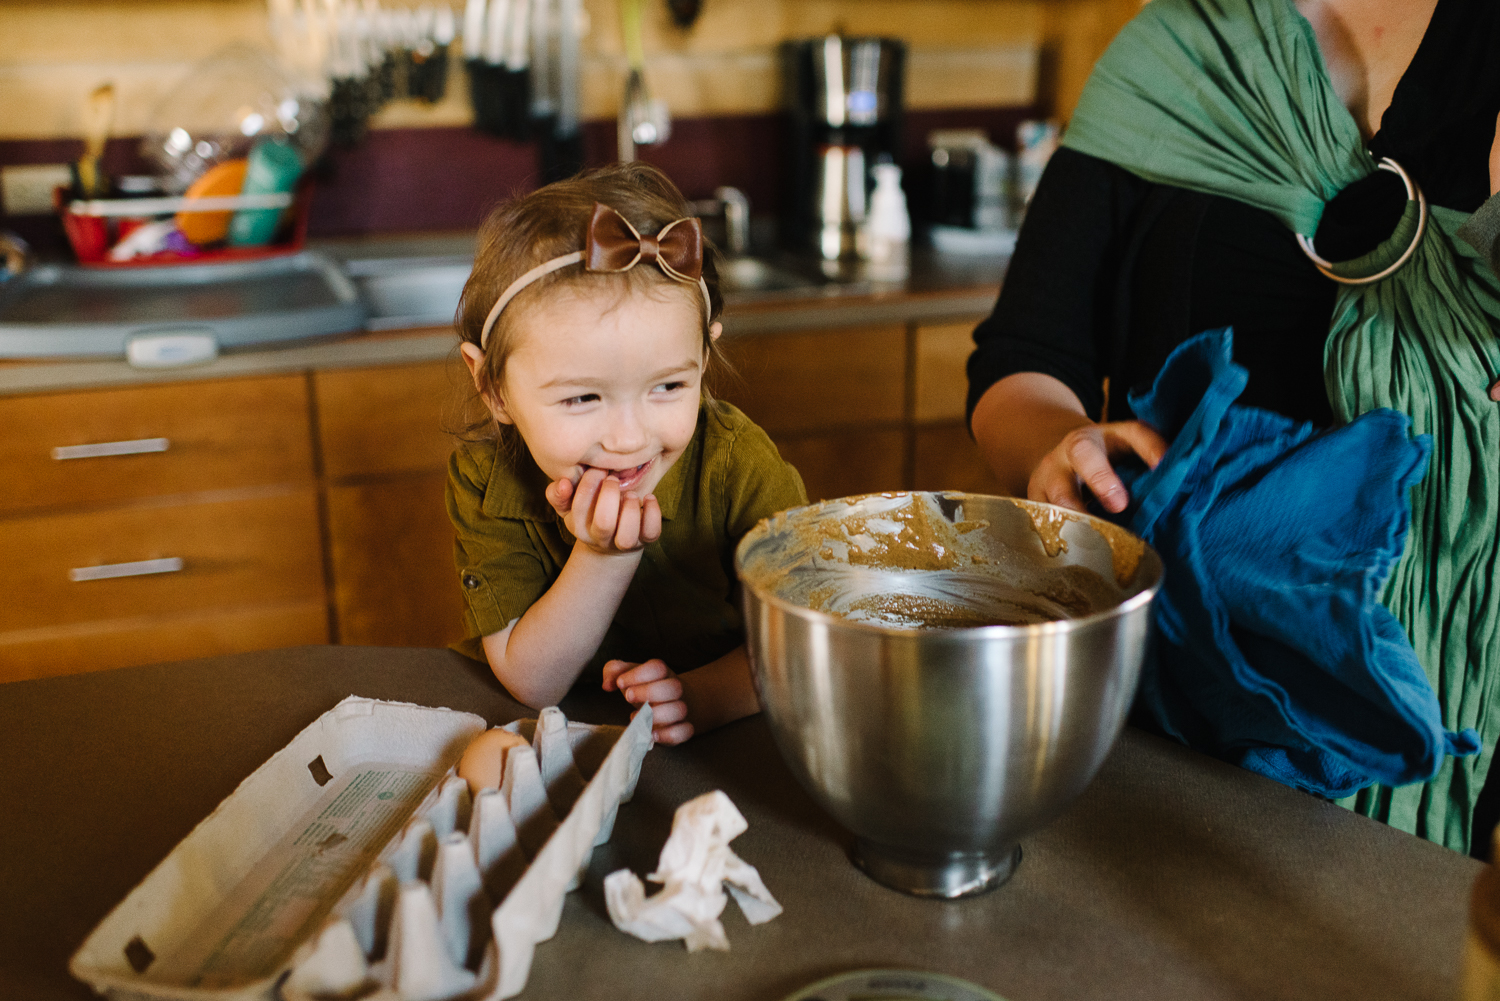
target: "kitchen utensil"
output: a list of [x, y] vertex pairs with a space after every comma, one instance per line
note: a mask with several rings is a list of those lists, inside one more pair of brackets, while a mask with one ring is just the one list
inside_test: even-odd
[[[272, 140], [263, 140], [254, 147], [249, 155], [241, 194], [270, 194], [291, 192], [302, 171], [302, 160], [289, 144]], [[282, 217], [282, 209], [243, 209], [234, 215], [229, 226], [229, 239], [231, 244], [239, 246], [260, 246], [270, 242]]]
[[[235, 158], [215, 164], [190, 185], [183, 197], [190, 201], [204, 198], [232, 196], [241, 193], [247, 170], [247, 159]], [[228, 211], [208, 212], [185, 210], [177, 213], [176, 225], [190, 243], [201, 246], [223, 240], [228, 234], [233, 213]]]
[[109, 186], [100, 166], [112, 120], [115, 100], [113, 84], [107, 83], [96, 88], [91, 93], [84, 112], [84, 152], [76, 163], [77, 185], [80, 196], [87, 198], [100, 197], [107, 194]]
[[[1162, 562], [1144, 541], [1098, 518], [1031, 501], [961, 493], [894, 493], [827, 501], [768, 518], [744, 537], [736, 552], [754, 681], [776, 742], [793, 773], [820, 805], [857, 837], [854, 862], [880, 883], [917, 896], [958, 897], [986, 891], [1008, 880], [1020, 858], [1020, 839], [1055, 818], [1091, 781], [1121, 730], [1134, 693], [1148, 637], [1150, 604], [1161, 582]], [[1003, 619], [1023, 624], [936, 628], [916, 625], [945, 618], [948, 624]]]
[[645, 59], [642, 32], [642, 0], [621, 0], [622, 29], [629, 67], [617, 124], [618, 158], [626, 162], [636, 159], [636, 146], [664, 143], [670, 134], [670, 119], [665, 103], [652, 99], [645, 78]]

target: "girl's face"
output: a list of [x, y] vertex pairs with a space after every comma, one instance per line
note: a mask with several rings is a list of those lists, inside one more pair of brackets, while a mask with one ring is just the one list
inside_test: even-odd
[[515, 424], [538, 466], [553, 481], [567, 478], [575, 485], [588, 468], [600, 468], [619, 481], [621, 491], [643, 496], [651, 492], [687, 447], [696, 429], [704, 364], [700, 307], [693, 296], [682, 294], [652, 295], [637, 291], [559, 289], [557, 293], [530, 305], [518, 320], [515, 345], [507, 363], [500, 398], [489, 401], [496, 420]]

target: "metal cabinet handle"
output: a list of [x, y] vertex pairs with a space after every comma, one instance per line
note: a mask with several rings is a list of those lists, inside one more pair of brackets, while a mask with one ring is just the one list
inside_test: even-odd
[[76, 582], [182, 571], [185, 562], [180, 558], [173, 557], [140, 561], [75, 568], [69, 570], [69, 580]]
[[170, 444], [169, 439], [159, 437], [124, 441], [95, 443], [79, 445], [54, 447], [51, 452], [52, 458], [59, 461], [75, 459], [167, 451]]

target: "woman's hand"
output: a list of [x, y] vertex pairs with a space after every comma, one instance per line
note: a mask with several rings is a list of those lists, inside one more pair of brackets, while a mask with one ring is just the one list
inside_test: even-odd
[[634, 493], [621, 493], [618, 482], [599, 469], [588, 469], [575, 485], [565, 478], [549, 484], [546, 490], [546, 499], [562, 517], [572, 534], [588, 548], [601, 555], [618, 555], [636, 552], [658, 539], [661, 533], [661, 512], [654, 494], [639, 499]]
[[693, 724], [687, 721], [687, 707], [683, 699], [683, 686], [677, 675], [657, 658], [638, 664], [620, 660], [610, 660], [603, 666], [603, 688], [607, 691], [619, 690], [631, 705], [651, 704], [653, 711], [653, 736], [658, 743], [673, 745], [682, 743], [694, 734]]
[[1491, 195], [1500, 194], [1500, 116], [1497, 116], [1495, 137], [1493, 141], [1488, 163]]
[[1129, 499], [1127, 490], [1112, 466], [1112, 458], [1134, 453], [1153, 469], [1165, 454], [1168, 444], [1154, 429], [1138, 420], [1084, 425], [1069, 431], [1035, 468], [1028, 483], [1027, 495], [1031, 500], [1048, 502], [1082, 511], [1084, 507], [1079, 485], [1086, 486], [1110, 513], [1124, 511]]

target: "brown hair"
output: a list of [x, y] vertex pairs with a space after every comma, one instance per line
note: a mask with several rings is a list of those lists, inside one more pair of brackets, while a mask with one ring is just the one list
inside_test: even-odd
[[[546, 186], [494, 209], [479, 229], [475, 265], [465, 285], [454, 322], [462, 340], [479, 346], [484, 322], [497, 299], [516, 279], [537, 265], [584, 248], [586, 230], [597, 202], [615, 209], [642, 235], [654, 235], [673, 221], [692, 214], [684, 197], [662, 171], [645, 163], [631, 162], [595, 169]], [[709, 293], [709, 310], [703, 311], [699, 286], [677, 282], [653, 265], [639, 265], [623, 273], [590, 273], [580, 265], [566, 266], [531, 283], [504, 310], [492, 328], [477, 379], [479, 391], [470, 404], [483, 405], [483, 396], [492, 396], [503, 385], [506, 363], [514, 350], [519, 319], [544, 290], [562, 284], [581, 289], [617, 288], [622, 295], [628, 291], [659, 295], [666, 291], [691, 296], [699, 316], [704, 316], [703, 343], [711, 364], [722, 364], [709, 330], [723, 310], [715, 249], [705, 240], [702, 277]], [[522, 444], [515, 426], [496, 422], [485, 407], [473, 406], [464, 437], [498, 438], [504, 454], [519, 455]]]

